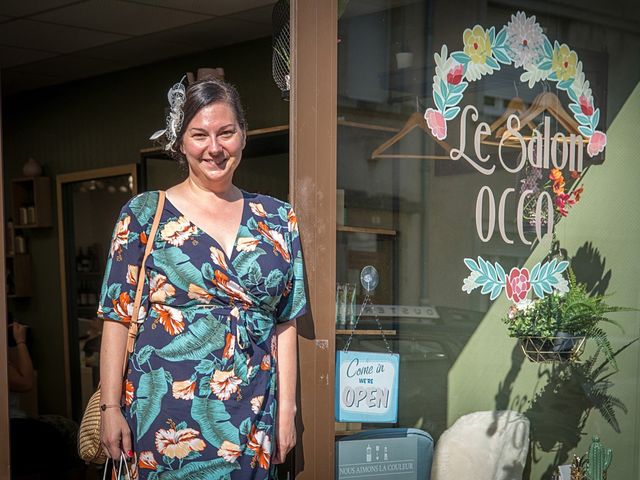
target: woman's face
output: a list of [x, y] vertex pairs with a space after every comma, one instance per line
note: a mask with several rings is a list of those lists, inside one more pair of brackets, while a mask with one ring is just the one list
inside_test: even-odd
[[192, 119], [188, 125], [182, 138], [181, 151], [186, 157], [191, 175], [204, 184], [211, 183], [230, 183], [234, 172], [240, 162], [243, 149], [245, 145], [245, 134], [238, 123], [233, 109], [226, 102], [216, 102], [201, 109]]

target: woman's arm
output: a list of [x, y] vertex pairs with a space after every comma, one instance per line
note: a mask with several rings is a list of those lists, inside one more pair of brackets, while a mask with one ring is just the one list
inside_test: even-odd
[[110, 406], [102, 412], [103, 422], [103, 434], [102, 439], [104, 448], [110, 458], [120, 458], [121, 451], [131, 457], [132, 445], [130, 431], [119, 407], [121, 403], [123, 378], [122, 371], [127, 339], [128, 325], [114, 321], [104, 321], [102, 335], [100, 359], [101, 405]]
[[276, 422], [277, 442], [273, 464], [283, 463], [288, 453], [296, 445], [296, 437], [295, 418], [297, 410], [296, 401], [297, 366], [297, 324], [295, 319], [290, 321], [276, 325], [277, 347], [277, 405], [278, 409]]
[[12, 325], [12, 332], [16, 345], [12, 363], [8, 367], [9, 390], [16, 392], [29, 392], [33, 387], [33, 383], [34, 371], [32, 361], [26, 343], [27, 327], [15, 321]]

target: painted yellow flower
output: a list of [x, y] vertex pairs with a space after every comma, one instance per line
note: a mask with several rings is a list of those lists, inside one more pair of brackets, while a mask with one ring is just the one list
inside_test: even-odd
[[161, 454], [171, 458], [177, 458], [181, 459], [185, 457], [192, 451], [201, 451], [205, 449], [206, 444], [202, 439], [198, 438], [200, 433], [199, 431], [189, 428], [177, 430], [174, 427], [167, 430], [161, 429], [156, 432], [155, 437], [155, 443], [157, 451]]
[[552, 60], [552, 70], [556, 75], [559, 80], [563, 81], [574, 77], [576, 73], [577, 61], [577, 54], [569, 48], [566, 44], [563, 44], [559, 47], [554, 48]]
[[484, 64], [487, 58], [491, 56], [491, 42], [488, 34], [481, 25], [477, 25], [472, 29], [466, 29], [463, 34], [464, 47], [464, 51], [470, 58], [472, 63]]
[[217, 453], [218, 457], [222, 457], [228, 462], [235, 462], [242, 453], [240, 446], [229, 441], [224, 440]]

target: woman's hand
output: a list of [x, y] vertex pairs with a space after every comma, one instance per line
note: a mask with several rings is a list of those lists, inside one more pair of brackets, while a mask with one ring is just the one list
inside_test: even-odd
[[131, 434], [129, 427], [119, 408], [108, 408], [101, 413], [102, 417], [102, 442], [104, 451], [109, 458], [115, 459], [119, 459], [123, 453], [130, 458], [133, 456]]
[[275, 455], [271, 461], [275, 464], [280, 464], [284, 462], [288, 453], [296, 445], [296, 432], [295, 423], [296, 409], [295, 405], [278, 405], [278, 413], [276, 421], [276, 435], [277, 443], [275, 453]]
[[12, 324], [12, 329], [13, 337], [16, 343], [17, 344], [26, 343], [27, 327], [19, 323], [14, 321]]

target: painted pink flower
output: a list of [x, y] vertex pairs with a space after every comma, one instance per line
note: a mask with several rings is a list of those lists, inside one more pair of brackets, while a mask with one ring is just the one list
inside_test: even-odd
[[593, 106], [589, 99], [583, 95], [579, 97], [579, 103], [582, 113], [590, 117], [593, 113]]
[[452, 85], [456, 85], [460, 83], [463, 77], [464, 73], [464, 68], [461, 64], [457, 64], [447, 73], [447, 82]]
[[587, 152], [591, 158], [603, 151], [606, 145], [607, 141], [606, 134], [596, 130], [590, 138], [587, 148]]
[[529, 280], [529, 273], [526, 268], [520, 269], [513, 267], [510, 272], [506, 282], [506, 291], [507, 297], [515, 303], [518, 303], [525, 299], [527, 294], [531, 287]]
[[425, 118], [433, 136], [435, 136], [438, 140], [442, 140], [446, 138], [447, 134], [447, 130], [446, 121], [443, 116], [440, 112], [431, 108], [427, 108], [425, 115]]

